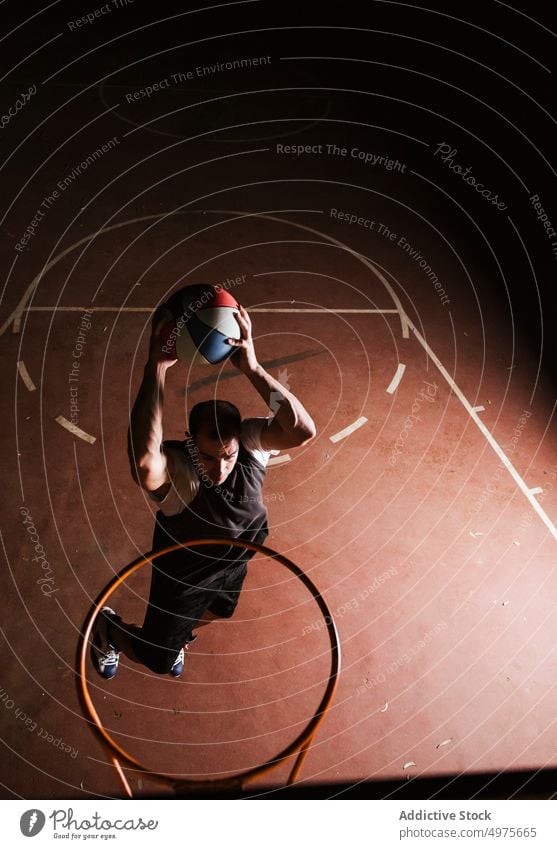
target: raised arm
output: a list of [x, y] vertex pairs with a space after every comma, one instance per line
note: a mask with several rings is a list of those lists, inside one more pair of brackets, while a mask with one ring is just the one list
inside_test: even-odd
[[266, 450], [291, 448], [304, 445], [316, 436], [315, 424], [306, 409], [298, 399], [258, 363], [253, 342], [251, 321], [246, 310], [240, 306], [237, 320], [242, 332], [241, 340], [229, 339], [230, 344], [239, 349], [231, 358], [234, 365], [245, 374], [268, 406], [278, 407], [274, 417], [269, 420], [269, 426], [261, 432], [261, 445]]
[[162, 423], [166, 372], [176, 361], [167, 357], [163, 352], [159, 335], [162, 326], [168, 318], [164, 311], [158, 311], [153, 321], [148, 360], [145, 366], [141, 385], [131, 413], [128, 434], [128, 453], [132, 478], [144, 489], [164, 497], [169, 488], [172, 472], [172, 458], [166, 456], [162, 449], [163, 431]]

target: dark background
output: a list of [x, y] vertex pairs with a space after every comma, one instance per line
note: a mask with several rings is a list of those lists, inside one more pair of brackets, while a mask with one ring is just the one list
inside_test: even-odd
[[[36, 9], [37, 16], [3, 41], [3, 66], [9, 70], [1, 89], [3, 101], [10, 105], [19, 87], [51, 77], [34, 100], [1, 135], [2, 151], [11, 153], [30, 130], [34, 130], [3, 170], [31, 172], [46, 150], [68, 134], [74, 115], [105, 80], [104, 95], [110, 105], [121, 92], [138, 88], [180, 70], [244, 55], [272, 55], [272, 64], [262, 69], [212, 75], [182, 88], [184, 106], [220, 94], [223, 102], [197, 107], [154, 124], [153, 144], [230, 123], [253, 122], [252, 138], [267, 136], [269, 125], [256, 123], [293, 116], [329, 119], [289, 138], [309, 143], [326, 137], [351, 145], [356, 137], [375, 150], [385, 142], [385, 132], [330, 122], [364, 122], [417, 137], [435, 146], [444, 140], [459, 151], [455, 161], [467, 166], [509, 206], [507, 212], [498, 212], [432, 156], [431, 150], [389, 133], [388, 150], [448, 194], [444, 196], [426, 183], [411, 186], [405, 199], [438, 224], [466, 261], [486, 271], [478, 299], [501, 314], [502, 327], [524, 333], [533, 356], [543, 356], [544, 369], [553, 368], [557, 348], [552, 327], [556, 258], [516, 173], [532, 193], [538, 193], [551, 220], [557, 221], [555, 174], [556, 127], [554, 110], [555, 20], [552, 4], [518, 4], [515, 10], [497, 1], [463, 9], [459, 2], [431, 3], [427, 11], [408, 4], [383, 2], [322, 4], [287, 2], [256, 2], [224, 4], [154, 3], [137, 0], [69, 34], [67, 22], [98, 7], [93, 3], [58, 3], [44, 11], [41, 4], [3, 4], [4, 30], [18, 25]], [[135, 121], [163, 110], [166, 94], [120, 110]], [[330, 178], [331, 162], [311, 162], [314, 177]], [[279, 61], [279, 56], [321, 56], [363, 61], [309, 60]], [[216, 137], [231, 152], [244, 144], [221, 132]], [[229, 100], [227, 94], [278, 88]], [[25, 192], [12, 214], [24, 216]], [[9, 219], [4, 222], [3, 235], [10, 231]], [[180, 198], [180, 186], [173, 184], [172, 191]], [[520, 233], [523, 247], [507, 217]], [[305, 161], [300, 171], [309, 177]], [[527, 16], [534, 11], [537, 24]]]

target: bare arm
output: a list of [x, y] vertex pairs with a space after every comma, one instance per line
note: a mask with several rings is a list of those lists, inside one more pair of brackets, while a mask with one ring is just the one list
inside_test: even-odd
[[246, 375], [256, 390], [269, 406], [272, 397], [274, 408], [278, 403], [278, 408], [274, 416], [269, 422], [269, 426], [261, 431], [261, 444], [263, 448], [269, 450], [291, 448], [303, 445], [316, 436], [316, 430], [313, 420], [299, 399], [295, 396], [267, 372], [262, 366], [258, 365], [256, 369]]
[[162, 423], [166, 372], [176, 361], [165, 357], [161, 349], [161, 343], [158, 334], [166, 319], [159, 314], [154, 319], [150, 345], [149, 358], [146, 364], [141, 385], [131, 413], [128, 434], [128, 453], [132, 477], [143, 489], [164, 496], [169, 489], [172, 472], [172, 458], [166, 456], [162, 449], [163, 431]]
[[268, 405], [273, 399], [273, 407], [278, 408], [268, 427], [261, 432], [261, 446], [267, 450], [297, 447], [305, 444], [315, 437], [316, 429], [313, 420], [299, 399], [274, 378], [258, 363], [255, 353], [252, 336], [251, 322], [245, 309], [241, 307], [237, 320], [242, 332], [242, 339], [228, 341], [240, 350], [231, 357], [234, 365], [246, 375], [256, 390]]

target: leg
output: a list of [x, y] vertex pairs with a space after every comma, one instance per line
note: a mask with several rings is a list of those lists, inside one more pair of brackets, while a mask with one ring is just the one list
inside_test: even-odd
[[130, 629], [132, 636], [130, 647], [137, 660], [157, 674], [169, 673], [181, 648], [193, 639], [192, 630], [215, 595], [215, 589], [222, 585], [223, 571], [213, 574], [206, 568], [193, 572], [188, 569], [190, 564], [181, 556], [162, 557], [152, 569], [149, 601], [142, 629]]
[[157, 674], [169, 673], [180, 649], [193, 639], [192, 629], [202, 615], [213, 595], [204, 590], [188, 594], [187, 598], [180, 599], [179, 609], [180, 613], [176, 612], [176, 599], [172, 599], [172, 609], [158, 605], [149, 605], [143, 627], [137, 630], [131, 641], [131, 648], [137, 660]]
[[[214, 591], [210, 590], [216, 577], [205, 570], [198, 574], [191, 574], [182, 556], [161, 557], [152, 567], [149, 600], [142, 628], [123, 622], [120, 616], [109, 607], [104, 607], [97, 618], [93, 632], [91, 655], [95, 668], [105, 679], [114, 678], [118, 668], [120, 652], [124, 652], [131, 660], [143, 664], [157, 674], [176, 673], [175, 663], [182, 648], [193, 639], [192, 630], [214, 596]], [[218, 587], [222, 582], [222, 572], [216, 576]]]
[[139, 662], [134, 650], [133, 645], [135, 638], [139, 635], [141, 630], [138, 626], [126, 623], [120, 620], [115, 622], [112, 628], [112, 634], [119, 651], [124, 653], [130, 659], [135, 662]]
[[[240, 593], [247, 573], [247, 564], [256, 553], [248, 550], [235, 565], [230, 566], [224, 573], [224, 580], [221, 589], [211, 603], [208, 608], [214, 614], [222, 618], [230, 618], [234, 613], [239, 600]], [[258, 544], [262, 545], [268, 535], [268, 529], [266, 525], [256, 533], [253, 541]]]
[[240, 593], [247, 573], [247, 564], [243, 562], [233, 568], [226, 571], [221, 588], [208, 606], [209, 611], [222, 618], [230, 618], [234, 613], [239, 600]]

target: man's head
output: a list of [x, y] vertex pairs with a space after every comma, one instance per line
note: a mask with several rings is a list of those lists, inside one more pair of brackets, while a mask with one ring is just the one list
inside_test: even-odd
[[214, 485], [221, 485], [231, 473], [237, 460], [240, 445], [241, 417], [239, 410], [230, 402], [218, 400], [197, 403], [189, 413], [189, 433], [197, 448], [195, 460], [199, 474], [205, 474]]

